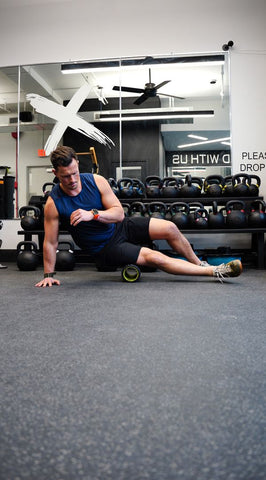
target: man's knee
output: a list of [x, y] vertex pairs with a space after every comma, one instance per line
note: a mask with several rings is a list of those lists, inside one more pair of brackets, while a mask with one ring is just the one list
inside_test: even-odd
[[154, 250], [144, 247], [142, 247], [140, 251], [139, 256], [137, 260], [137, 264], [142, 265], [146, 265], [155, 266], [155, 264], [158, 268], [163, 267], [164, 264], [166, 259], [166, 256], [160, 252], [156, 250]]
[[181, 233], [177, 226], [172, 222], [170, 221], [165, 221], [166, 225], [166, 233], [167, 237], [166, 240], [169, 239], [175, 239], [182, 235], [181, 234]]
[[172, 239], [177, 237], [182, 234], [181, 233], [176, 225], [172, 222], [168, 220], [151, 219], [150, 224], [150, 231], [149, 229], [151, 239], [166, 239], [164, 240]]

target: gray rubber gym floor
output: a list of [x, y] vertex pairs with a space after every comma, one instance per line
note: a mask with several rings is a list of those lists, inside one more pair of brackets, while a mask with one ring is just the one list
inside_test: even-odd
[[41, 268], [34, 272], [19, 272], [15, 263], [9, 263], [7, 270], [1, 270], [1, 407], [0, 430], [1, 443], [0, 480], [229, 480], [257, 480], [266, 478], [265, 428], [266, 424], [265, 330], [266, 318], [265, 286], [266, 270], [247, 269], [239, 278], [227, 280], [223, 285], [213, 278], [178, 277], [159, 272], [143, 274], [140, 282], [133, 284], [122, 283], [119, 272], [98, 272], [93, 265], [78, 265], [74, 271], [60, 274], [62, 286], [38, 290], [33, 284], [43, 277]]

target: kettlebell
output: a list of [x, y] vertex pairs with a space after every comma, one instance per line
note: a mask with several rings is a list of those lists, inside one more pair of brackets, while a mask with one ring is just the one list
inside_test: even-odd
[[250, 187], [249, 189], [250, 182], [250, 178], [248, 174], [247, 174], [241, 173], [243, 174], [237, 174], [232, 176], [233, 193], [234, 195], [239, 197], [248, 196], [250, 193]]
[[175, 202], [170, 206], [171, 220], [178, 228], [183, 229], [188, 228], [189, 224], [189, 216], [188, 218], [189, 212], [189, 206], [187, 203], [183, 202]]
[[132, 178], [133, 184], [133, 197], [145, 198], [145, 186], [143, 182], [140, 179], [136, 178]]
[[250, 175], [249, 193], [250, 196], [259, 196], [259, 190], [261, 183], [261, 179], [259, 176], [255, 175], [251, 174], [253, 175]]
[[222, 208], [218, 211], [218, 206], [216, 201], [213, 201], [212, 204], [212, 208], [209, 212], [208, 222], [209, 228], [224, 228], [225, 224], [225, 217], [223, 213], [223, 212], [225, 209], [224, 207]]
[[234, 193], [232, 182], [232, 175], [227, 175], [229, 176], [224, 177], [224, 184], [223, 191], [223, 195], [227, 197], [232, 197]]
[[145, 206], [142, 202], [138, 201], [134, 201], [136, 202], [132, 202], [129, 209], [129, 216], [132, 217], [137, 217], [144, 216], [145, 210]]
[[244, 201], [240, 200], [231, 200], [226, 203], [225, 209], [226, 207], [226, 225], [230, 228], [242, 228], [246, 226], [247, 224], [247, 219], [245, 211], [245, 205]]
[[119, 190], [119, 196], [122, 198], [127, 198], [132, 197], [134, 192], [133, 189], [133, 182], [131, 178], [124, 177], [126, 178], [119, 179], [117, 183]]
[[193, 202], [191, 202], [187, 205], [189, 205], [189, 210], [188, 219], [189, 227], [194, 228], [195, 226], [195, 220], [194, 213], [196, 209], [200, 208], [204, 208], [203, 204], [201, 202], [197, 201]]
[[185, 178], [185, 182], [183, 186], [180, 189], [180, 196], [188, 198], [200, 197], [202, 188], [203, 183], [201, 178], [197, 177], [192, 177], [189, 173]]
[[166, 206], [166, 210], [165, 219], [171, 221], [172, 217], [171, 210], [170, 212], [171, 204], [167, 203]]
[[248, 222], [249, 226], [256, 228], [261, 228], [265, 227], [266, 223], [266, 215], [265, 211], [266, 207], [266, 203], [262, 200], [258, 199], [250, 203], [251, 210], [248, 216]]
[[155, 198], [160, 197], [161, 193], [161, 178], [158, 176], [153, 175], [155, 176], [150, 176], [146, 177], [145, 181], [145, 185], [146, 195], [148, 198]]
[[36, 269], [39, 264], [39, 258], [37, 252], [37, 245], [35, 242], [31, 241], [23, 241], [18, 243], [17, 248], [17, 265], [20, 271], [32, 271]]
[[[47, 182], [42, 186], [42, 190], [44, 198], [47, 200], [48, 197], [51, 191], [55, 185], [56, 184], [51, 182]], [[49, 188], [50, 187], [52, 188]]]
[[20, 222], [22, 229], [28, 231], [33, 230], [37, 230], [41, 225], [41, 213], [39, 208], [38, 207], [30, 206], [24, 206], [19, 209], [19, 216], [21, 220]]
[[204, 183], [203, 189], [207, 196], [217, 197], [221, 196], [223, 191], [224, 185], [224, 180], [223, 176], [219, 175], [210, 175], [205, 178]]
[[115, 194], [118, 198], [119, 196], [119, 188], [118, 188], [116, 180], [113, 178], [108, 178], [108, 182], [112, 190]]
[[161, 193], [162, 197], [169, 198], [175, 198], [180, 196], [180, 189], [183, 184], [184, 184], [183, 180], [175, 178], [176, 177], [166, 177], [162, 179]]
[[165, 219], [166, 211], [167, 211], [167, 207], [163, 202], [157, 201], [153, 201], [155, 202], [150, 202], [148, 205], [148, 212], [150, 217], [155, 218], [161, 219]]
[[124, 215], [127, 217], [129, 216], [130, 208], [130, 204], [122, 202], [122, 206], [124, 211]]
[[69, 241], [60, 241], [62, 242], [58, 242], [58, 247], [56, 253], [56, 262], [55, 269], [59, 271], [69, 271], [74, 269], [75, 265], [74, 245], [73, 242]]
[[208, 213], [207, 209], [203, 208], [199, 208], [194, 211], [194, 224], [196, 228], [201, 228], [199, 229], [208, 228]]

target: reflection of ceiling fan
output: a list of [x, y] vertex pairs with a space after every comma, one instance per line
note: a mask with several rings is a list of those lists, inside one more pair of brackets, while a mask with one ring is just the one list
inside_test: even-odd
[[[157, 94], [157, 90], [163, 86], [171, 81], [172, 80], [168, 80], [164, 81], [157, 85], [151, 82], [151, 69], [149, 69], [149, 82], [145, 84], [145, 85], [144, 89], [136, 88], [132, 87], [114, 86], [113, 89], [114, 90], [135, 93], [141, 93], [140, 97], [136, 100], [135, 99], [134, 104], [140, 105], [141, 104], [149, 98], [151, 97], [155, 97]], [[183, 97], [179, 97], [174, 95], [160, 93], [160, 95], [176, 98], [180, 99], [184, 99]]]

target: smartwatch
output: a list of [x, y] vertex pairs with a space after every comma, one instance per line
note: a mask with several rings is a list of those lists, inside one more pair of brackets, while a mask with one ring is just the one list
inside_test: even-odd
[[93, 215], [93, 220], [97, 220], [99, 216], [99, 211], [97, 209], [93, 209], [91, 210]]

